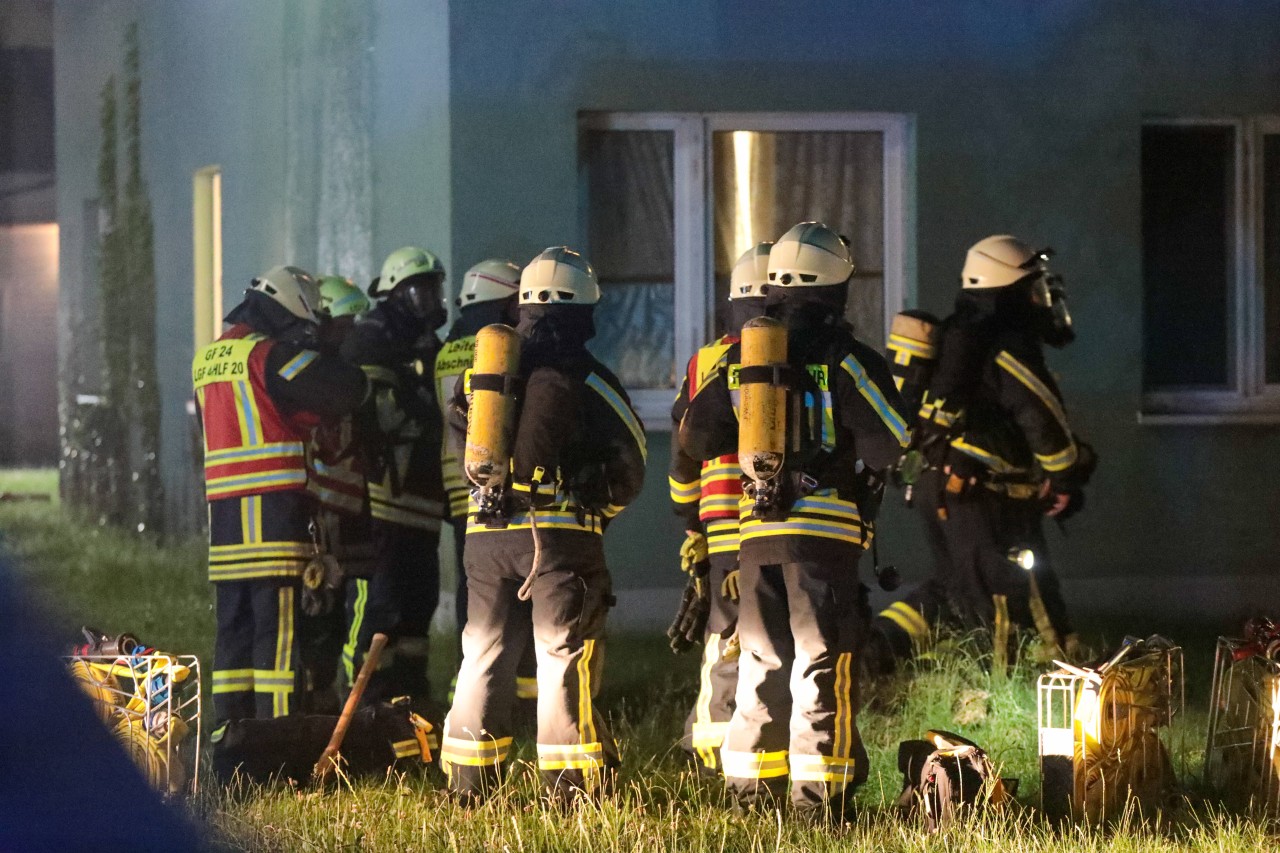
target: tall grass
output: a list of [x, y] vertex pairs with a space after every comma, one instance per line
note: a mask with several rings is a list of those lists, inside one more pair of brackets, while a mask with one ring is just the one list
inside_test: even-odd
[[[696, 653], [673, 658], [660, 637], [622, 636], [611, 638], [601, 701], [620, 742], [624, 764], [616, 794], [601, 804], [561, 813], [540, 804], [532, 745], [524, 738], [502, 791], [481, 808], [463, 809], [442, 793], [443, 779], [434, 768], [373, 779], [345, 780], [333, 790], [318, 792], [276, 786], [226, 792], [209, 783], [191, 805], [220, 849], [256, 851], [544, 850], [553, 851], [828, 851], [857, 849], [903, 851], [1191, 851], [1280, 850], [1280, 829], [1275, 822], [1224, 812], [1198, 781], [1205, 719], [1203, 685], [1167, 737], [1186, 792], [1168, 807], [1165, 821], [1151, 826], [1129, 816], [1103, 829], [1051, 824], [1039, 815], [1035, 683], [1039, 668], [1024, 658], [1007, 677], [991, 677], [981, 645], [972, 638], [945, 640], [919, 663], [865, 691], [858, 722], [871, 759], [869, 782], [858, 793], [859, 816], [852, 825], [835, 829], [811, 826], [777, 814], [733, 815], [720, 785], [693, 774], [675, 745], [695, 689]], [[0, 536], [17, 559], [26, 588], [54, 617], [56, 630], [69, 631], [85, 623], [110, 631], [129, 630], [155, 646], [208, 657], [215, 629], [202, 540], [164, 544], [79, 521], [54, 503], [0, 503]], [[1001, 774], [1022, 780], [1017, 804], [1002, 813], [973, 814], [932, 836], [898, 814], [894, 804], [902, 783], [896, 767], [897, 744], [933, 728], [949, 729], [978, 741], [1000, 766]], [[48, 472], [0, 471], [0, 492], [50, 490], [55, 482]], [[452, 641], [440, 637], [436, 681], [443, 692], [452, 662]], [[1187, 653], [1209, 655], [1209, 643]]]

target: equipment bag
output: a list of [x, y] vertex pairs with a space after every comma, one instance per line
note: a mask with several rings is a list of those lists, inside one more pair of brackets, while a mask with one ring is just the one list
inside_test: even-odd
[[[253, 782], [264, 783], [274, 779], [306, 783], [333, 733], [339, 717], [330, 715], [291, 715], [272, 719], [240, 719], [225, 723], [211, 734], [213, 771], [220, 782], [228, 784], [237, 773]], [[354, 717], [343, 741], [341, 751], [345, 772], [350, 775], [382, 774], [402, 759], [424, 764], [431, 762], [435, 736], [431, 724], [410, 709], [407, 696], [360, 709]]]
[[929, 831], [935, 831], [955, 817], [959, 808], [965, 805], [1002, 806], [1016, 793], [1017, 779], [1002, 780], [998, 777], [987, 754], [973, 742], [955, 734], [939, 730], [927, 731], [925, 740], [910, 740], [902, 742], [899, 747], [898, 766], [904, 777], [904, 787], [897, 804], [905, 817], [921, 810]]

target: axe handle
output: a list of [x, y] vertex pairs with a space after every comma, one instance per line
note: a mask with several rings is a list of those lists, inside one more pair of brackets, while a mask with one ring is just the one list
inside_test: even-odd
[[335, 767], [340, 748], [372, 674], [376, 670], [381, 654], [388, 642], [388, 636], [382, 633], [376, 633], [373, 637], [368, 651], [327, 746], [313, 768], [313, 780], [317, 783], [323, 783]]

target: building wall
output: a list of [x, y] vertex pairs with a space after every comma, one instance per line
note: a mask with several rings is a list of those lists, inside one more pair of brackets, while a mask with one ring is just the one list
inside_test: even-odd
[[[366, 274], [387, 251], [409, 241], [442, 250], [455, 283], [466, 266], [494, 253], [525, 259], [549, 244], [582, 242], [575, 121], [579, 110], [886, 111], [916, 116], [916, 240], [914, 256], [920, 306], [946, 312], [966, 246], [989, 233], [1009, 231], [1055, 247], [1071, 288], [1080, 341], [1053, 357], [1075, 420], [1103, 457], [1086, 510], [1056, 549], [1069, 594], [1095, 608], [1140, 606], [1232, 610], [1259, 589], [1280, 587], [1273, 559], [1280, 533], [1269, 520], [1280, 506], [1275, 480], [1280, 437], [1274, 427], [1140, 427], [1141, 342], [1139, 127], [1144, 114], [1280, 114], [1280, 2], [1125, 2], [987, 3], [803, 2], [781, 7], [763, 0], [652, 0], [642, 3], [381, 0], [356, 17], [326, 3], [174, 3], [157, 0], [58, 1], [56, 9], [58, 143], [64, 344], [76, 312], [93, 315], [84, 201], [94, 196], [98, 90], [120, 62], [125, 21], [140, 19], [143, 36], [144, 159], [156, 215], [166, 474], [171, 495], [199, 496], [187, 459], [186, 372], [191, 340], [191, 173], [212, 162], [223, 165], [226, 305], [232, 305], [250, 275], [282, 259], [312, 265], [335, 253], [319, 199], [340, 197], [358, 206], [351, 230], [371, 248]], [[646, 495], [609, 533], [618, 588], [633, 595], [678, 584], [673, 563], [679, 532], [665, 505], [666, 434], [653, 433]], [[915, 521], [890, 499], [881, 546], [912, 577], [928, 569]], [[339, 186], [330, 170], [363, 144], [372, 193]], [[344, 115], [364, 127], [334, 127]]]
[[[1158, 427], [1138, 425], [1141, 372], [1140, 122], [1145, 114], [1227, 115], [1280, 112], [1280, 4], [1273, 2], [928, 2], [795, 3], [659, 0], [633, 5], [561, 0], [549, 15], [544, 4], [473, 2], [454, 5], [452, 16], [454, 255], [461, 260], [584, 238], [578, 205], [575, 124], [578, 110], [883, 111], [916, 115], [917, 261], [919, 306], [946, 313], [966, 247], [989, 233], [1012, 232], [1058, 249], [1057, 267], [1066, 273], [1081, 339], [1068, 351], [1051, 354], [1075, 421], [1103, 459], [1084, 513], [1071, 521], [1069, 540], [1053, 537], [1069, 596], [1093, 610], [1139, 607], [1232, 611], [1253, 605], [1264, 588], [1280, 601], [1279, 530], [1270, 521], [1280, 507], [1280, 434], [1275, 427]], [[622, 588], [671, 584], [677, 532], [663, 504], [666, 440], [656, 436], [644, 500], [618, 522], [611, 552]], [[881, 547], [912, 578], [929, 565], [917, 524], [891, 493]]]
[[98, 95], [110, 74], [122, 75], [125, 26], [135, 20], [140, 26], [144, 168], [155, 220], [159, 370], [163, 401], [163, 467], [173, 518], [183, 525], [200, 523], [201, 486], [192, 463], [193, 423], [187, 410], [193, 349], [192, 180], [195, 170], [214, 164], [222, 167], [223, 304], [234, 307], [253, 276], [282, 261], [367, 282], [381, 257], [406, 242], [441, 248], [447, 262], [449, 241], [447, 19], [445, 3], [402, 0], [367, 6], [335, 0], [264, 3], [242, 0], [215, 3], [111, 0], [100, 3], [57, 3], [57, 153], [63, 168], [57, 194], [63, 231], [63, 353], [90, 372], [94, 346], [75, 347], [76, 330], [96, 327], [94, 235], [86, 204], [95, 197], [99, 133]]

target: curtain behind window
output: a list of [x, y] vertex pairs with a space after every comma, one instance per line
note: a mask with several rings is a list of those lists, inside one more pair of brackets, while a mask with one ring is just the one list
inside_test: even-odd
[[[883, 134], [873, 132], [717, 132], [713, 137], [714, 173], [715, 255], [717, 319], [722, 328], [732, 262], [748, 247], [762, 240], [775, 240], [795, 223], [808, 220], [821, 221], [848, 238], [856, 267], [846, 314], [861, 339], [874, 346], [884, 347], [884, 186]], [[740, 189], [745, 191], [750, 213], [744, 213]], [[742, 167], [742, 156], [748, 157], [749, 165]]]
[[595, 313], [597, 335], [590, 348], [630, 388], [674, 388], [674, 271], [673, 134], [668, 131], [588, 131], [583, 134], [581, 162], [586, 171], [589, 246], [587, 252], [601, 282], [602, 300]]

